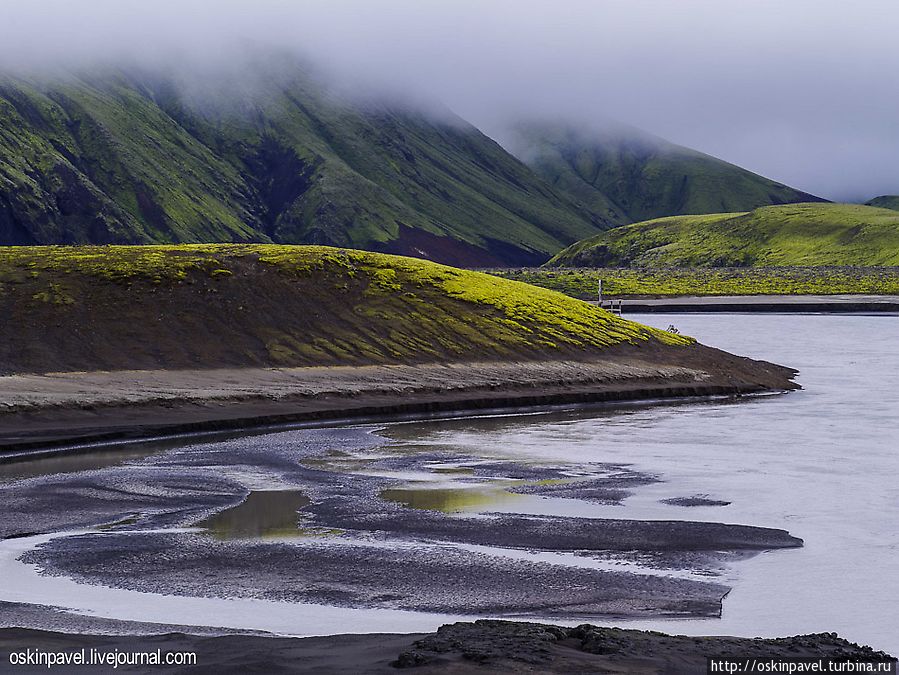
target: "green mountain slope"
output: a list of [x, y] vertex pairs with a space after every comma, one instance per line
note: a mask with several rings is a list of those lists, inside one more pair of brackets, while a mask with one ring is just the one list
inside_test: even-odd
[[673, 266], [681, 267], [798, 266], [880, 266], [899, 265], [899, 212], [862, 205], [812, 203], [763, 207], [751, 212], [669, 217], [628, 225], [574, 244], [553, 258], [547, 266], [634, 267]]
[[885, 196], [880, 196], [866, 202], [866, 205], [874, 207], [889, 209], [899, 211], [899, 195], [883, 195]]
[[557, 124], [531, 123], [519, 125], [510, 136], [508, 147], [555, 188], [570, 195], [605, 217], [619, 223], [630, 223], [663, 216], [743, 211], [767, 205], [824, 200], [768, 179], [714, 157], [677, 145], [635, 129], [622, 127], [605, 131], [591, 132]]
[[296, 65], [257, 63], [251, 89], [209, 82], [206, 95], [158, 73], [114, 72], [48, 80], [0, 79], [0, 244], [237, 242], [244, 241], [331, 244], [406, 254], [462, 265], [541, 263], [565, 245], [596, 232], [609, 224], [567, 195], [557, 192], [481, 132], [448, 112], [436, 115], [398, 106], [337, 96]]

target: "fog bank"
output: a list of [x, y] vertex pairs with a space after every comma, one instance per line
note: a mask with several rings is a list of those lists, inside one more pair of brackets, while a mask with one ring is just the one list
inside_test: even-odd
[[852, 3], [851, 10], [836, 3], [708, 0], [515, 2], [510, 0], [431, 2], [409, 0], [328, 2], [165, 0], [150, 3], [104, 0], [81, 3], [41, 1], [5, 6], [0, 31], [0, 65], [19, 72], [137, 61], [147, 66], [229, 70], [238, 66], [247, 49], [285, 48], [310, 59], [343, 82], [410, 97], [439, 100], [493, 136], [501, 136], [505, 126], [519, 117], [552, 116], [582, 123], [611, 117], [724, 159], [797, 187], [832, 199], [866, 199], [883, 193], [899, 193], [899, 45], [895, 38], [899, 4], [869, 0]]

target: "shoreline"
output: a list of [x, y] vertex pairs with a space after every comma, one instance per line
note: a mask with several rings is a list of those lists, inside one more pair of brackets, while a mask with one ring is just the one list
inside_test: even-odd
[[0, 443], [0, 465], [21, 461], [118, 448], [126, 445], [214, 437], [244, 432], [249, 434], [350, 425], [391, 423], [480, 416], [536, 414], [574, 407], [617, 407], [717, 401], [786, 394], [789, 390], [738, 392], [724, 390], [720, 393], [683, 390], [672, 389], [663, 391], [645, 390], [548, 394], [544, 396], [503, 399], [472, 399], [460, 403], [435, 401], [405, 406], [381, 406], [298, 416], [290, 414], [218, 419], [184, 424], [160, 425], [158, 429], [143, 426], [83, 435], [62, 436], [46, 441], [28, 441], [21, 443]]
[[306, 673], [339, 672], [392, 673], [528, 672], [557, 673], [581, 672], [706, 673], [708, 658], [732, 657], [763, 659], [802, 658], [825, 658], [886, 663], [896, 660], [887, 654], [842, 639], [832, 632], [770, 639], [717, 636], [698, 638], [585, 624], [574, 628], [520, 621], [480, 620], [445, 625], [431, 633], [389, 633], [347, 634], [299, 638], [270, 635], [235, 634], [210, 636], [175, 631], [162, 634], [138, 634], [124, 635], [78, 634], [19, 628], [0, 628], [0, 654], [39, 648], [46, 652], [76, 652], [89, 649], [102, 653], [122, 652], [187, 652], [195, 655], [196, 666], [180, 666], [178, 673], [198, 668], [203, 672], [233, 668], [237, 663], [244, 669]]
[[703, 348], [701, 353], [676, 364], [651, 363], [630, 357], [591, 361], [499, 362], [276, 369], [251, 368], [196, 371], [126, 371], [0, 376], [0, 401], [6, 408], [0, 415], [0, 463], [70, 451], [84, 445], [110, 444], [205, 433], [228, 432], [275, 426], [378, 420], [388, 417], [510, 410], [562, 405], [641, 402], [778, 393], [799, 387], [789, 379], [792, 370]]
[[[719, 296], [674, 296], [609, 298], [602, 305], [607, 308], [610, 303], [620, 306], [623, 314], [654, 313], [782, 313], [899, 315], [899, 295], [867, 295], [841, 294], [837, 295], [741, 295]], [[600, 304], [594, 300], [591, 304]]]

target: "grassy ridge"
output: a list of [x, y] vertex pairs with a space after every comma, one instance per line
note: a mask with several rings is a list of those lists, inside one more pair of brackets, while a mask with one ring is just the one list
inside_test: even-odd
[[465, 271], [421, 260], [374, 253], [315, 246], [250, 245], [191, 245], [183, 246], [43, 247], [0, 247], [0, 308], [7, 320], [0, 324], [0, 369], [7, 371], [268, 365], [280, 366], [391, 363], [498, 358], [533, 359], [586, 356], [616, 345], [671, 347], [693, 344], [692, 340], [627, 321], [564, 295], [477, 272]]
[[764, 207], [748, 213], [733, 213], [663, 218], [629, 225], [576, 243], [555, 256], [547, 265], [552, 267], [756, 267], [813, 266], [884, 266], [899, 265], [899, 212], [862, 205], [812, 203]]
[[743, 295], [808, 295], [853, 294], [899, 295], [899, 267], [789, 267], [785, 268], [667, 268], [663, 269], [575, 268], [556, 269], [530, 268], [489, 270], [492, 274], [564, 293], [572, 297], [588, 300], [596, 300], [598, 282], [602, 279], [604, 296], [615, 297], [718, 296]]
[[594, 131], [553, 124], [525, 124], [519, 126], [509, 143], [514, 152], [550, 184], [587, 205], [596, 212], [620, 224], [637, 222], [662, 216], [746, 211], [765, 205], [801, 202], [820, 201], [817, 197], [771, 180], [711, 156], [669, 142], [636, 129], [626, 127]]
[[895, 210], [899, 210], [899, 195], [884, 195], [873, 199], [866, 202], [866, 205], [875, 207]]

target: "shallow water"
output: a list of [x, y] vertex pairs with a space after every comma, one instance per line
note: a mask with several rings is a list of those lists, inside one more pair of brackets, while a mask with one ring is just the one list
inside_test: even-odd
[[380, 496], [384, 500], [400, 503], [411, 508], [440, 511], [446, 513], [455, 513], [486, 508], [498, 511], [501, 504], [509, 504], [517, 513], [522, 511], [514, 507], [521, 502], [522, 496], [510, 493], [501, 488], [479, 487], [464, 487], [460, 488], [392, 488], [381, 491]]
[[260, 539], [303, 536], [304, 532], [301, 526], [299, 511], [311, 502], [308, 497], [296, 490], [252, 491], [244, 501], [234, 507], [220, 512], [199, 523], [198, 527], [205, 529], [217, 539]]
[[134, 445], [69, 454], [64, 454], [19, 462], [0, 463], [0, 485], [18, 480], [47, 475], [73, 473], [117, 466], [161, 452], [172, 445], [143, 443]]
[[[601, 517], [706, 520], [784, 528], [805, 540], [805, 548], [768, 553], [737, 564], [725, 578], [734, 588], [725, 601], [722, 619], [633, 622], [626, 624], [677, 632], [770, 636], [828, 631], [896, 653], [899, 648], [899, 527], [899, 386], [899, 321], [894, 317], [811, 315], [646, 315], [635, 318], [663, 328], [670, 324], [714, 347], [799, 368], [804, 391], [731, 403], [680, 404], [604, 412], [578, 411], [545, 415], [405, 424], [387, 431], [397, 443], [538, 461], [632, 463], [636, 469], [660, 475], [664, 482], [641, 487], [620, 506], [583, 505], [582, 514]], [[702, 495], [733, 502], [727, 506], [685, 507], [660, 503], [662, 499]]]

